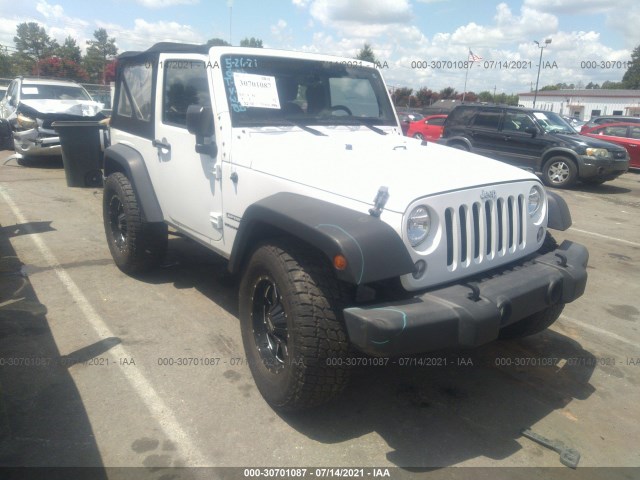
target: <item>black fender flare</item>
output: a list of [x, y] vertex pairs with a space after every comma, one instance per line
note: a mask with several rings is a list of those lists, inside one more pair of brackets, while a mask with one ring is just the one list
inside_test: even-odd
[[115, 144], [105, 149], [104, 156], [104, 174], [105, 178], [109, 175], [115, 172], [121, 172], [125, 174], [134, 188], [134, 192], [141, 207], [145, 218], [149, 222], [164, 222], [164, 217], [143, 158], [141, 154], [133, 148], [122, 144]]
[[259, 233], [274, 229], [299, 239], [323, 252], [332, 266], [335, 255], [343, 255], [347, 260], [347, 268], [343, 270], [335, 270], [337, 277], [349, 283], [359, 285], [411, 273], [414, 269], [413, 262], [403, 241], [393, 228], [379, 218], [321, 200], [293, 193], [281, 192], [265, 198], [247, 208], [241, 220], [229, 261], [229, 270], [234, 273], [239, 271], [256, 241], [260, 241], [263, 236]]
[[567, 230], [572, 224], [572, 220], [569, 208], [565, 200], [557, 193], [547, 190], [548, 202], [548, 228], [561, 231]]

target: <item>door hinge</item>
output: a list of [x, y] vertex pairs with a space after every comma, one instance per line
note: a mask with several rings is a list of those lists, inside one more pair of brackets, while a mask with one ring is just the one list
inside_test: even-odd
[[223, 225], [223, 217], [222, 213], [212, 212], [210, 212], [210, 220], [215, 229], [222, 229]]
[[213, 178], [217, 180], [221, 180], [222, 176], [222, 169], [220, 164], [216, 164], [214, 167], [213, 172]]

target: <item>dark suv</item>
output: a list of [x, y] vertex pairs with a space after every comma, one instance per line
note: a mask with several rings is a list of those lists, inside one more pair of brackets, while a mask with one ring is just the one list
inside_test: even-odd
[[542, 174], [542, 179], [547, 185], [557, 187], [570, 187], [578, 178], [584, 182], [598, 184], [615, 178], [628, 170], [629, 157], [625, 149], [617, 145], [581, 135], [557, 114], [552, 112], [513, 107], [495, 106], [460, 105], [453, 110], [446, 120], [443, 135], [440, 142], [448, 146], [474, 152]]

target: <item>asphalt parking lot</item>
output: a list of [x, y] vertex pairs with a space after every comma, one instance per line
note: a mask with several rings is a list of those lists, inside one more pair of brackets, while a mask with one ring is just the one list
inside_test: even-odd
[[[640, 385], [640, 235], [640, 173], [628, 173], [599, 187], [580, 186], [560, 193], [571, 207], [574, 224], [568, 231], [555, 233], [558, 241], [569, 239], [586, 245], [591, 254], [586, 295], [566, 308], [560, 320], [547, 332], [520, 341], [496, 342], [476, 350], [429, 355], [441, 358], [437, 365], [358, 367], [348, 389], [340, 399], [314, 411], [292, 415], [277, 414], [262, 400], [245, 363], [237, 316], [237, 279], [227, 274], [223, 260], [181, 237], [171, 236], [168, 258], [163, 267], [139, 280], [123, 275], [112, 262], [103, 234], [100, 189], [67, 188], [60, 160], [19, 166], [6, 150], [0, 156], [0, 465], [146, 467], [160, 477], [165, 466], [265, 467], [399, 467], [419, 472], [447, 467], [561, 467], [558, 454], [520, 436], [525, 427], [580, 451], [581, 459], [576, 475], [594, 467], [640, 467], [640, 409], [637, 392]], [[640, 470], [621, 470], [621, 478], [634, 478]]]

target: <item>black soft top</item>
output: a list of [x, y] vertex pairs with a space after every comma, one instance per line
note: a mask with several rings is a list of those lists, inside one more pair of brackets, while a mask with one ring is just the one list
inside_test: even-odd
[[118, 56], [118, 60], [133, 60], [144, 61], [158, 58], [160, 53], [188, 53], [207, 54], [210, 47], [203, 44], [193, 44], [170, 42], [158, 42], [148, 49], [144, 51], [128, 51], [123, 53]]

